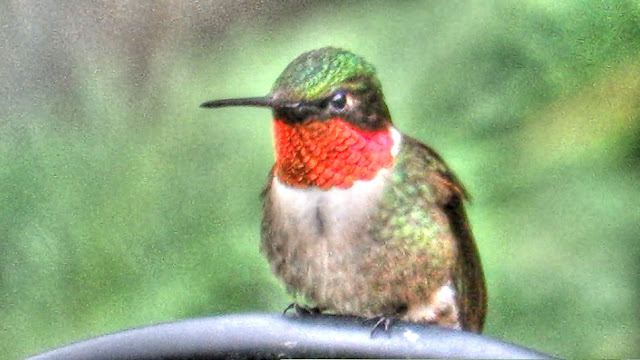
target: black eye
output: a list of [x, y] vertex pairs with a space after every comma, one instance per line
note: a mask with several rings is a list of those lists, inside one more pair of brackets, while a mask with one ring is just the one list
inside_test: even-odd
[[345, 108], [347, 100], [347, 96], [346, 92], [342, 91], [337, 91], [330, 99], [328, 105], [335, 110], [342, 110]]

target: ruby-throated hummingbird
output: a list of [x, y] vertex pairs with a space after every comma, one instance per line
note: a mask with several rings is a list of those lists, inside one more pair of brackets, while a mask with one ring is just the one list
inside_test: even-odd
[[418, 323], [434, 323], [453, 328], [481, 332], [486, 312], [486, 291], [482, 267], [463, 205], [468, 193], [436, 152], [418, 141], [399, 132], [393, 124], [374, 67], [360, 56], [338, 48], [326, 47], [304, 53], [290, 63], [276, 81], [270, 93], [264, 97], [218, 100], [203, 103], [201, 107], [246, 106], [268, 107], [273, 110], [273, 128], [275, 159], [264, 193], [264, 211], [261, 229], [261, 247], [274, 271], [292, 293], [302, 295], [315, 304], [319, 310], [371, 318], [397, 318]]

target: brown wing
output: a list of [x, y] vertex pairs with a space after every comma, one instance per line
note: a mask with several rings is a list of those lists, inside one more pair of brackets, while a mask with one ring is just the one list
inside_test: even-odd
[[469, 196], [462, 184], [437, 153], [428, 147], [413, 139], [407, 139], [424, 149], [433, 162], [431, 169], [427, 174], [429, 183], [433, 185], [436, 191], [436, 201], [442, 208], [449, 220], [451, 229], [458, 244], [458, 269], [454, 283], [459, 297], [462, 327], [478, 333], [482, 331], [487, 307], [487, 298], [485, 280], [479, 255], [464, 207], [464, 200], [468, 200]]

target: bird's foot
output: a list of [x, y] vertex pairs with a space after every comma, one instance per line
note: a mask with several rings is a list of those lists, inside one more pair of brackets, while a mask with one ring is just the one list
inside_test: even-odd
[[366, 319], [362, 322], [365, 324], [375, 322], [371, 330], [370, 337], [373, 338], [376, 332], [379, 330], [388, 335], [388, 331], [396, 320], [394, 317], [388, 316], [382, 316], [378, 316]]
[[283, 312], [283, 315], [287, 315], [286, 314], [289, 310], [294, 309], [297, 315], [300, 316], [312, 315], [321, 314], [322, 310], [318, 307], [310, 307], [298, 304], [298, 303], [293, 302], [286, 307]]

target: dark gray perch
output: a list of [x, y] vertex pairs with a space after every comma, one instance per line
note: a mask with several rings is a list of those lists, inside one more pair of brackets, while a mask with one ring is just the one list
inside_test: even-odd
[[548, 359], [552, 356], [488, 337], [467, 332], [450, 330], [436, 326], [424, 326], [398, 321], [386, 332], [378, 331], [371, 337], [371, 323], [364, 324], [361, 318], [324, 315], [308, 315], [304, 316], [271, 314], [237, 314], [187, 320], [156, 325], [114, 333], [82, 341], [37, 355], [26, 360], [145, 359], [207, 359], [230, 358], [235, 359], [310, 358], [528, 358]]

